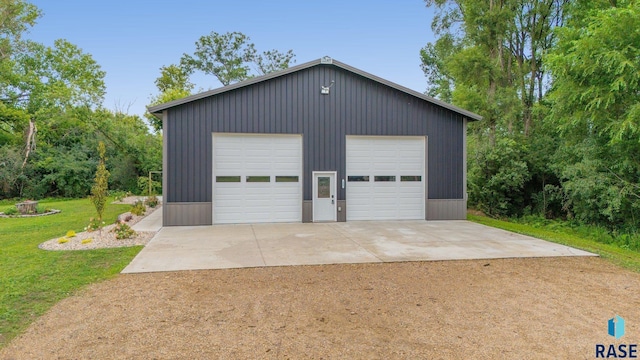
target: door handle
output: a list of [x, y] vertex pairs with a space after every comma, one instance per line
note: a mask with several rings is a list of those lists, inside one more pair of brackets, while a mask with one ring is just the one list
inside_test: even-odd
[[334, 204], [334, 200], [332, 198], [331, 203]]

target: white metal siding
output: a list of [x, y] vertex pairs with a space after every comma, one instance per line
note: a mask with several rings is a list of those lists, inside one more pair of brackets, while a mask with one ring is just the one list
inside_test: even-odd
[[[356, 136], [348, 136], [346, 142], [346, 162], [347, 182], [346, 186], [347, 220], [382, 220], [425, 219], [425, 137], [404, 137], [380, 136], [376, 137]], [[369, 176], [369, 182], [354, 182], [348, 181], [348, 176]], [[375, 182], [375, 176], [396, 176], [395, 181], [383, 182]], [[421, 181], [401, 181], [401, 176], [421, 176]]]
[[[213, 134], [213, 224], [281, 222], [302, 222], [301, 204], [302, 200], [302, 138], [298, 135], [281, 135]], [[216, 182], [218, 176], [240, 176], [240, 182]], [[269, 176], [269, 182], [247, 182], [247, 176]], [[276, 176], [298, 176], [298, 182], [276, 182]]]

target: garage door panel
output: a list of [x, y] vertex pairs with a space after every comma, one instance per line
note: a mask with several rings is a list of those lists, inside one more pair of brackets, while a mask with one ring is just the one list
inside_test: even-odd
[[[406, 219], [424, 219], [425, 179], [424, 175], [425, 167], [425, 137], [382, 137], [348, 136], [347, 141], [347, 176], [369, 176], [371, 181], [367, 182], [347, 182], [347, 220], [383, 220]], [[395, 181], [374, 181], [374, 176], [395, 176]], [[411, 176], [420, 176], [420, 181], [401, 181], [402, 175]]]
[[[214, 199], [213, 203], [214, 223], [301, 222], [302, 176], [302, 143], [301, 136], [214, 134], [214, 176], [241, 176], [241, 182], [228, 183], [214, 182]], [[283, 183], [275, 183], [276, 176], [298, 176], [299, 182]], [[269, 176], [268, 182], [247, 182], [247, 176]]]

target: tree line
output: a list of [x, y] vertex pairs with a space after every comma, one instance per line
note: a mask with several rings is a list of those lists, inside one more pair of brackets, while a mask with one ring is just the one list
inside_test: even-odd
[[42, 15], [39, 8], [23, 0], [0, 0], [0, 101], [0, 199], [6, 198], [83, 197], [89, 194], [98, 162], [98, 144], [101, 140], [107, 145], [106, 156], [112, 176], [109, 188], [137, 192], [139, 177], [161, 168], [161, 134], [152, 133], [140, 117], [105, 109], [101, 106], [105, 92], [104, 73], [93, 57], [65, 39], [56, 40], [50, 47], [23, 37]]
[[598, 0], [585, 2], [561, 0], [425, 0], [426, 5], [438, 10], [431, 25], [437, 39], [420, 50], [422, 66], [428, 81], [428, 94], [478, 113], [485, 119], [469, 126], [469, 204], [495, 217], [514, 217], [530, 215], [577, 220], [582, 223], [600, 225], [616, 231], [636, 231], [640, 224], [640, 23], [640, 2], [629, 0]]
[[[64, 39], [57, 40], [50, 47], [23, 37], [43, 14], [36, 6], [25, 0], [0, 0], [0, 113], [0, 200], [5, 198], [82, 197], [89, 195], [99, 160], [98, 143], [106, 144], [105, 157], [109, 174], [108, 189], [141, 193], [147, 185], [146, 178], [150, 171], [157, 171], [162, 169], [162, 145], [161, 122], [150, 114], [145, 114], [146, 119], [120, 111], [111, 111], [102, 106], [106, 88], [104, 83], [105, 73], [94, 59], [75, 45]], [[198, 39], [193, 53], [183, 55], [176, 64], [160, 67], [160, 75], [155, 82], [159, 93], [150, 98], [150, 105], [163, 103], [190, 95], [196, 86], [188, 79], [196, 70], [214, 76], [223, 85], [286, 68], [295, 56], [291, 50], [284, 52], [273, 50], [258, 52], [248, 36], [238, 32], [220, 34], [213, 32]]]

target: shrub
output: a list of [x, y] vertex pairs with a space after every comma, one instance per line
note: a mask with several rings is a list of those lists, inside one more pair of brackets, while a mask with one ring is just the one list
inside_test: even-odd
[[59, 244], [63, 244], [68, 242], [69, 240], [68, 238], [64, 237], [60, 238], [59, 237], [58, 242]]
[[130, 226], [125, 223], [118, 223], [114, 229], [113, 228], [112, 232], [116, 233], [116, 239], [126, 239], [131, 238], [137, 235], [137, 234]]
[[475, 160], [469, 170], [469, 204], [489, 215], [494, 217], [517, 216], [521, 215], [525, 206], [525, 197], [524, 187], [531, 177], [524, 155], [526, 148], [522, 141], [508, 138], [501, 138], [496, 141], [495, 148], [483, 144], [476, 149], [474, 154]]
[[66, 233], [66, 237], [69, 238], [75, 237], [76, 235], [75, 231], [71, 230], [70, 230]]
[[93, 241], [92, 238], [88, 238], [83, 240], [82, 241], [81, 243], [83, 244], [87, 244], [92, 242]]
[[162, 188], [162, 186], [161, 182], [152, 179], [150, 183], [148, 177], [138, 177], [138, 182], [137, 180], [138, 185], [139, 193], [149, 195], [153, 194], [157, 194]]
[[155, 196], [150, 196], [145, 200], [145, 204], [150, 207], [153, 208], [154, 208], [158, 205], [159, 201], [157, 197]]
[[105, 154], [106, 150], [103, 142], [99, 142], [98, 150], [99, 154], [99, 161], [95, 176], [94, 184], [91, 190], [91, 194], [90, 198], [96, 209], [97, 214], [100, 221], [102, 220], [107, 198], [109, 172], [107, 171], [105, 163]]
[[17, 208], [13, 207], [9, 207], [4, 213], [6, 215], [14, 215], [18, 214], [18, 212]]
[[133, 208], [129, 211], [133, 214], [139, 216], [143, 215], [146, 211], [146, 208], [143, 202], [142, 201], [138, 201], [131, 207]]
[[127, 197], [131, 195], [132, 194], [128, 191], [117, 190], [113, 190], [108, 192], [109, 194], [109, 196], [113, 196], [115, 201], [120, 201]]
[[102, 227], [105, 223], [96, 218], [92, 218], [94, 217], [90, 218], [89, 223], [84, 229], [85, 231], [90, 232], [96, 231], [102, 228]]

